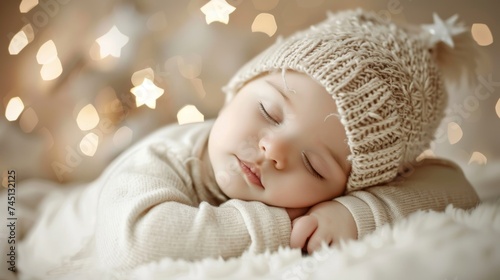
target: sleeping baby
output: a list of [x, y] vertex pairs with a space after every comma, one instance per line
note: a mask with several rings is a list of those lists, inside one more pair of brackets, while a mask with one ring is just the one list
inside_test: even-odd
[[18, 189], [19, 221], [24, 221], [18, 242], [18, 270], [28, 278], [57, 279], [66, 277], [97, 278], [100, 272], [110, 273], [120, 279], [138, 265], [164, 258], [195, 260], [209, 257], [226, 259], [239, 256], [246, 251], [259, 253], [289, 246], [311, 253], [325, 245], [333, 245], [343, 240], [360, 238], [419, 209], [443, 210], [448, 204], [463, 208], [473, 207], [478, 201], [478, 197], [457, 165], [442, 159], [415, 160], [428, 147], [443, 116], [447, 99], [438, 62], [437, 44], [432, 33], [420, 28], [398, 26], [371, 13], [356, 10], [331, 14], [323, 22], [278, 41], [239, 70], [225, 88], [227, 102], [215, 120], [185, 125], [169, 125], [152, 134], [123, 153], [92, 183], [68, 188], [61, 188], [47, 182], [21, 182]]

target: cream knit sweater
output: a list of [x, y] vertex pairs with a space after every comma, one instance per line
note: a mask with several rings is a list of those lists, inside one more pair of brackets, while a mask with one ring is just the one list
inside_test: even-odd
[[[85, 278], [98, 276], [100, 271], [112, 272], [119, 279], [137, 265], [167, 257], [195, 260], [210, 257], [237, 257], [247, 250], [255, 252], [274, 251], [281, 246], [288, 246], [291, 224], [286, 211], [280, 208], [267, 206], [262, 203], [228, 199], [217, 186], [210, 168], [207, 151], [207, 140], [213, 121], [197, 124], [167, 126], [143, 140], [117, 158], [98, 179], [88, 185], [61, 188], [46, 182], [35, 181], [19, 183], [17, 192], [18, 234], [18, 267], [22, 279], [59, 279], [68, 276]], [[357, 191], [336, 199], [350, 210], [357, 222], [359, 238], [386, 223], [395, 221], [419, 209], [443, 210], [449, 203], [465, 208], [474, 206], [478, 201], [478, 197], [457, 166], [443, 160], [426, 160], [410, 175], [383, 186]], [[5, 193], [2, 193], [0, 205], [6, 205]], [[7, 272], [2, 255], [2, 273]]]

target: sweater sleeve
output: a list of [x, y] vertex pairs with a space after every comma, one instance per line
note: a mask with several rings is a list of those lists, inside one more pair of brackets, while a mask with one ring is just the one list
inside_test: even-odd
[[357, 226], [358, 239], [387, 223], [392, 223], [397, 220], [401, 219], [418, 210], [428, 210], [443, 211], [447, 205], [452, 204], [456, 207], [465, 209], [475, 206], [479, 201], [478, 196], [458, 166], [446, 160], [440, 159], [427, 159], [410, 170], [409, 174], [398, 177], [393, 181], [384, 185], [371, 187], [358, 191], [354, 191], [335, 199], [346, 207], [352, 214]]
[[190, 177], [186, 175], [182, 162], [173, 155], [166, 155], [153, 149], [149, 149], [135, 154], [128, 158], [123, 158], [119, 167], [109, 173], [103, 184], [97, 207], [96, 246], [100, 262], [105, 266], [115, 271], [125, 271], [143, 263], [158, 260], [164, 257], [190, 259], [200, 259], [208, 257], [220, 257], [227, 258], [241, 255], [244, 251], [263, 252], [267, 250], [276, 250], [281, 246], [288, 246], [291, 226], [287, 213], [284, 209], [267, 206], [259, 202], [248, 202], [237, 200], [230, 200], [217, 206], [199, 200], [191, 185]]

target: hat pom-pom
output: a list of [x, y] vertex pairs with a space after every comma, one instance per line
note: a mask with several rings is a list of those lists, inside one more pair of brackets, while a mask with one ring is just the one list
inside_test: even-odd
[[462, 22], [457, 22], [458, 16], [457, 14], [444, 21], [438, 15], [434, 13], [434, 24], [422, 25], [428, 46], [434, 57], [444, 77], [447, 82], [458, 82], [462, 77], [470, 81], [475, 80], [475, 71], [480, 59], [482, 55], [479, 50], [477, 43], [473, 39], [470, 33]]

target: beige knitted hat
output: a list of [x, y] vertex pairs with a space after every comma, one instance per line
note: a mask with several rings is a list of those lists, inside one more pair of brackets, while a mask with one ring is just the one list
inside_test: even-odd
[[432, 53], [432, 34], [421, 27], [402, 27], [381, 18], [375, 14], [359, 10], [330, 14], [326, 20], [305, 30], [294, 34], [286, 39], [278, 41], [239, 70], [224, 89], [228, 102], [244, 84], [260, 75], [278, 70], [289, 69], [307, 74], [324, 86], [336, 102], [341, 121], [345, 127], [348, 142], [351, 152], [349, 159], [352, 167], [347, 184], [347, 192], [387, 182], [393, 180], [404, 167], [413, 162], [420, 153], [427, 149], [443, 116], [447, 100], [441, 76]]

